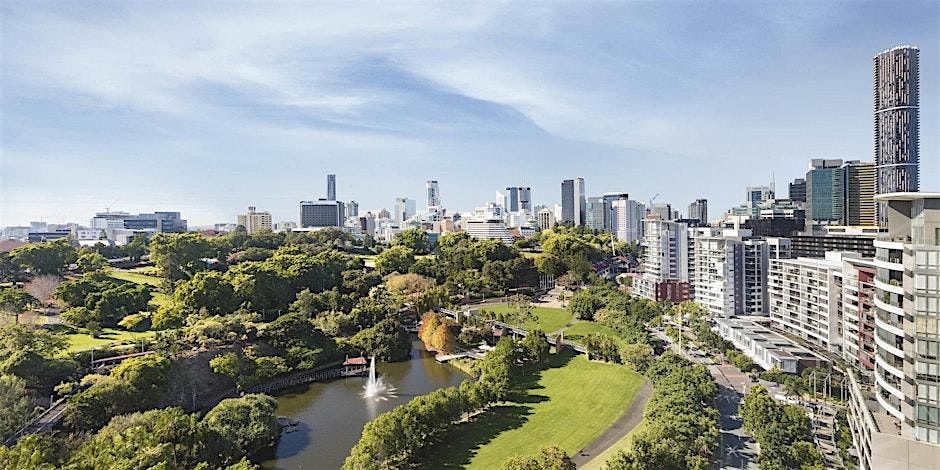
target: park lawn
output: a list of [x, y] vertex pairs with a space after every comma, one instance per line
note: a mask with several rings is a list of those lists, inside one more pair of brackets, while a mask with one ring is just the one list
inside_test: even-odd
[[[546, 333], [552, 333], [566, 326], [572, 319], [572, 315], [568, 310], [559, 308], [547, 307], [533, 307], [533, 314], [539, 319], [536, 321], [528, 321], [519, 326], [527, 330], [540, 329]], [[488, 305], [480, 306], [480, 309], [500, 313], [512, 311], [510, 306], [505, 304], [500, 304], [496, 305]]]
[[602, 324], [589, 321], [578, 321], [564, 331], [565, 339], [575, 342], [580, 343], [583, 338], [589, 334], [601, 334], [611, 336], [618, 339], [620, 337], [619, 333], [615, 330]]
[[492, 469], [499, 468], [505, 460], [515, 455], [534, 453], [543, 446], [555, 445], [572, 455], [593, 441], [610, 426], [628, 409], [645, 378], [624, 366], [586, 360], [585, 356], [551, 355], [551, 364], [507, 402], [501, 403], [466, 423], [458, 425], [432, 450], [424, 468], [449, 468]]
[[67, 352], [77, 352], [100, 348], [109, 347], [118, 343], [125, 342], [131, 343], [143, 339], [147, 339], [155, 335], [155, 331], [133, 332], [108, 328], [103, 329], [102, 333], [99, 338], [94, 338], [84, 329], [76, 328], [70, 333], [63, 335], [68, 343]]
[[619, 451], [627, 451], [632, 443], [633, 436], [646, 426], [645, 417], [628, 434], [615, 443], [605, 451], [598, 455], [581, 467], [581, 470], [604, 470], [607, 461], [611, 458]]
[[159, 277], [141, 273], [121, 270], [111, 270], [110, 276], [114, 278], [140, 284], [144, 284], [156, 287], [162, 286], [163, 279]]
[[128, 269], [127, 272], [138, 273], [151, 276], [159, 277], [157, 267], [153, 266], [142, 266]]

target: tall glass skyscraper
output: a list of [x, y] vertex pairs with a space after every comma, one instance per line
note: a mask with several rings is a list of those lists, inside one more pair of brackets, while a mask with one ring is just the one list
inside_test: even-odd
[[882, 52], [874, 57], [874, 124], [875, 160], [877, 175], [877, 190], [878, 194], [919, 190], [919, 49], [913, 46], [898, 46]]

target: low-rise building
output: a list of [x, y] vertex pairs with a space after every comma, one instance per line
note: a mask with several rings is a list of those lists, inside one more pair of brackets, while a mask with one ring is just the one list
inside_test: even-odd
[[819, 367], [829, 362], [808, 349], [752, 321], [738, 318], [716, 318], [713, 330], [740, 350], [758, 365], [766, 370], [770, 370], [775, 368], [788, 373], [800, 373], [805, 367]]

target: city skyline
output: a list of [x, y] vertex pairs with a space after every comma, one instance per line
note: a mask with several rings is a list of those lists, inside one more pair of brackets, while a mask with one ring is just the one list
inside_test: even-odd
[[[187, 4], [186, 19], [147, 4], [99, 7], [76, 4], [7, 4], [3, 6], [0, 99], [5, 114], [0, 126], [0, 225], [22, 225], [31, 221], [82, 222], [107, 208], [136, 212], [179, 209], [194, 227], [232, 220], [250, 204], [271, 213], [275, 221], [297, 219], [297, 201], [322, 198], [326, 174], [337, 174], [337, 199], [359, 201], [363, 210], [392, 209], [396, 196], [422, 200], [427, 179], [439, 181], [442, 203], [452, 211], [467, 211], [491, 199], [494, 191], [521, 183], [533, 190], [532, 206], [560, 204], [559, 182], [582, 176], [589, 198], [608, 192], [627, 192], [641, 202], [660, 192], [659, 200], [683, 209], [697, 198], [707, 198], [715, 216], [740, 202], [742, 188], [774, 181], [781, 196], [792, 179], [803, 176], [810, 158], [873, 161], [871, 70], [873, 56], [902, 43], [921, 48], [920, 187], [928, 191], [940, 187], [937, 57], [939, 7], [934, 3], [790, 5], [582, 5], [551, 4], [530, 12], [513, 5], [443, 5], [414, 11], [405, 6], [386, 6], [385, 15], [374, 15], [375, 8], [340, 4], [295, 5], [280, 12], [244, 6], [223, 14]], [[720, 36], [708, 32], [717, 23], [726, 31]], [[376, 36], [398, 46], [374, 44]]]

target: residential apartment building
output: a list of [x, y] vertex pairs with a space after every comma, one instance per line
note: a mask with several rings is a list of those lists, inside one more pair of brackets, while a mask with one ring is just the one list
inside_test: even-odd
[[882, 52], [874, 57], [874, 125], [875, 163], [877, 171], [877, 192], [881, 194], [905, 191], [919, 191], [919, 48], [912, 46], [898, 46]]
[[638, 242], [644, 236], [644, 231], [645, 205], [633, 200], [626, 198], [618, 198], [610, 201], [610, 230], [619, 241], [632, 242]]
[[871, 258], [843, 258], [843, 265], [837, 276], [841, 276], [841, 293], [839, 310], [842, 316], [842, 356], [845, 361], [862, 371], [871, 373], [874, 369], [875, 342], [874, 338], [875, 324], [874, 290], [875, 264]]
[[[755, 315], [767, 315], [767, 294], [766, 287], [770, 254], [770, 245], [766, 240], [752, 238], [749, 230], [702, 228], [689, 228], [689, 270], [692, 296], [694, 300], [704, 306], [712, 316]], [[779, 249], [779, 241], [775, 246]]]
[[883, 205], [888, 229], [875, 241], [874, 278], [875, 329], [874, 380], [868, 380], [864, 374], [849, 373], [849, 422], [861, 469], [897, 468], [918, 470], [935, 468], [940, 459], [940, 365], [940, 193], [923, 193], [909, 192], [884, 194], [875, 197], [876, 202]]
[[426, 183], [426, 206], [430, 212], [432, 208], [437, 208], [441, 207], [441, 202], [439, 184], [437, 180], [427, 180]]
[[769, 314], [772, 327], [801, 338], [829, 352], [837, 354], [841, 353], [842, 341], [841, 313], [840, 308], [842, 291], [841, 284], [841, 271], [844, 258], [860, 258], [859, 253], [839, 252], [829, 252], [824, 259], [807, 258], [779, 259], [770, 260], [767, 286], [769, 302]]
[[873, 199], [876, 192], [876, 164], [869, 162], [851, 161], [845, 163], [842, 168], [844, 198], [842, 225], [851, 226], [878, 226], [877, 206]]
[[246, 213], [237, 215], [237, 225], [244, 227], [248, 234], [253, 234], [263, 230], [271, 231], [273, 229], [271, 213], [264, 211], [257, 211], [255, 206], [249, 206]]
[[463, 222], [463, 227], [471, 237], [478, 239], [493, 239], [498, 240], [507, 246], [513, 244], [513, 239], [508, 229], [505, 224], [501, 219], [493, 218], [484, 218], [482, 219], [468, 220]]
[[[641, 297], [653, 300], [666, 300], [660, 298], [662, 290], [659, 286], [664, 283], [677, 282], [688, 283], [689, 279], [687, 255], [688, 251], [688, 232], [686, 224], [664, 220], [654, 219], [644, 219], [643, 256], [641, 264], [642, 274], [634, 284], [634, 292]], [[688, 292], [688, 289], [672, 289], [673, 292]]]
[[859, 253], [862, 257], [871, 258], [875, 255], [874, 241], [877, 233], [854, 232], [838, 234], [829, 229], [827, 235], [795, 235], [789, 236], [793, 257], [800, 257], [823, 258], [828, 251], [849, 251]]
[[327, 192], [326, 199], [332, 201], [336, 201], [336, 179], [335, 174], [327, 174]]

